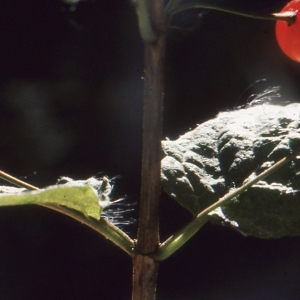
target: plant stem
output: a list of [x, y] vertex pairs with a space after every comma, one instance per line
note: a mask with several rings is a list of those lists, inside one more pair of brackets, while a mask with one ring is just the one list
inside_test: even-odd
[[[160, 190], [160, 176], [161, 154], [162, 109], [163, 101], [163, 76], [165, 44], [165, 36], [161, 35], [155, 43], [151, 44], [145, 43], [145, 76], [144, 99], [143, 135], [142, 171], [142, 180], [140, 210], [137, 249], [144, 254], [151, 253], [155, 251], [159, 241], [159, 220], [158, 213]], [[160, 0], [154, 0], [157, 2], [163, 2]]]
[[194, 235], [209, 219], [209, 215], [208, 214], [217, 208], [225, 205], [234, 198], [237, 197], [248, 190], [250, 187], [261, 180], [265, 179], [268, 176], [292, 160], [296, 158], [300, 153], [300, 149], [298, 149], [288, 156], [282, 159], [266, 170], [254, 178], [255, 179], [250, 180], [241, 187], [235, 190], [230, 192], [213, 204], [198, 214], [197, 217], [188, 224], [178, 232], [169, 238], [163, 243], [160, 245], [159, 249], [152, 257], [157, 260], [164, 260], [176, 251]]
[[138, 18], [138, 24], [140, 33], [143, 40], [148, 43], [154, 42], [156, 41], [158, 36], [156, 31], [154, 30], [152, 26], [152, 22], [150, 14], [148, 12], [148, 0], [136, 0], [136, 11]]
[[151, 300], [155, 299], [155, 289], [157, 274], [158, 262], [152, 259], [149, 255], [157, 250], [159, 243], [159, 208], [160, 186], [161, 146], [162, 124], [163, 88], [164, 64], [165, 50], [165, 28], [164, 21], [163, 0], [145, 0], [147, 3], [148, 14], [153, 28], [158, 35], [157, 39], [151, 43], [145, 43], [144, 53], [145, 57], [145, 64], [144, 75], [145, 79], [144, 88], [143, 137], [142, 164], [142, 177], [141, 196], [139, 212], [139, 220], [136, 250], [140, 253], [133, 259], [133, 287], [132, 300]]
[[279, 20], [287, 22], [290, 25], [295, 22], [296, 18], [297, 12], [292, 12], [294, 11], [279, 13], [275, 13], [268, 15], [259, 15], [246, 13], [220, 7], [218, 7], [215, 5], [211, 5], [203, 3], [195, 2], [191, 2], [181, 5], [177, 5], [174, 9], [167, 12], [168, 14], [167, 20], [168, 20], [167, 24], [169, 24], [172, 18], [175, 14], [188, 9], [198, 8], [215, 10], [219, 11], [233, 14], [244, 17], [259, 19], [277, 21]]
[[[62, 206], [51, 204], [39, 204], [39, 205], [56, 211], [68, 216], [89, 227], [108, 238], [123, 250], [130, 255], [133, 256], [136, 254], [134, 247], [135, 245], [133, 240], [127, 235], [122, 231], [107, 220], [102, 218], [98, 222], [98, 220], [92, 218], [88, 218], [79, 212]], [[18, 179], [0, 170], [0, 178], [21, 187], [31, 190], [40, 190], [36, 187]]]

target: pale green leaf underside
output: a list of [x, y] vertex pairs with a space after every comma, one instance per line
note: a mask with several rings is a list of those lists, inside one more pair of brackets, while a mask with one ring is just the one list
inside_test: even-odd
[[88, 217], [92, 217], [96, 219], [100, 219], [100, 215], [102, 211], [102, 208], [99, 204], [99, 199], [95, 190], [90, 185], [74, 185], [70, 186], [66, 185], [58, 185], [36, 191], [25, 191], [24, 189], [14, 188], [4, 186], [0, 188], [1, 193], [0, 198], [0, 206], [24, 205], [27, 204], [51, 204], [64, 206], [79, 211]]

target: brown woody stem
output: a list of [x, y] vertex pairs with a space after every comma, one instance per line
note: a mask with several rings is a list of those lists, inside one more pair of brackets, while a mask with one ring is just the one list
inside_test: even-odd
[[[149, 42], [145, 41], [145, 63], [144, 76], [145, 80], [144, 91], [143, 135], [142, 168], [142, 182], [137, 243], [135, 248], [140, 254], [136, 255], [133, 261], [133, 289], [132, 300], [154, 300], [155, 298], [158, 263], [149, 256], [157, 250], [159, 243], [159, 209], [160, 187], [161, 146], [162, 126], [163, 88], [164, 65], [165, 49], [165, 29], [163, 4], [164, 0], [144, 0], [147, 5], [147, 11], [150, 22], [153, 29], [157, 34], [157, 40]], [[139, 18], [143, 17], [139, 15]]]

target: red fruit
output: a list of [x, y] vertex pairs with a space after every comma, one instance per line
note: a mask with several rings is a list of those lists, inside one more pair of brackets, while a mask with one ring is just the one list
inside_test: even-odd
[[276, 21], [276, 29], [275, 29], [277, 41], [279, 45], [282, 50], [288, 57], [297, 62], [300, 62], [300, 0], [293, 0], [286, 4], [286, 5], [281, 12], [291, 11], [295, 12], [299, 11], [296, 16], [296, 20], [293, 24], [289, 25], [284, 21]]

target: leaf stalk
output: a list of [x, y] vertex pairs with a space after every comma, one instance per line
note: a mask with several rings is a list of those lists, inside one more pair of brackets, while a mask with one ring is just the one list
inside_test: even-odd
[[167, 24], [169, 24], [173, 16], [178, 13], [188, 9], [193, 9], [197, 8], [208, 9], [219, 11], [236, 15], [249, 18], [262, 19], [262, 20], [281, 21], [287, 22], [289, 26], [290, 25], [293, 24], [296, 20], [297, 12], [292, 11], [286, 12], [275, 13], [268, 15], [253, 14], [249, 13], [241, 12], [230, 9], [219, 7], [215, 5], [211, 5], [203, 3], [197, 2], [190, 2], [185, 4], [169, 6], [169, 10], [167, 10], [168, 4], [166, 7], [167, 20]]
[[[101, 234], [113, 242], [128, 254], [133, 257], [136, 253], [135, 248], [135, 242], [127, 235], [124, 232], [104, 218], [100, 218], [99, 221], [95, 219], [86, 217], [85, 215], [75, 210], [62, 206], [51, 204], [39, 204], [39, 205], [56, 211], [68, 216], [89, 227]], [[36, 187], [18, 179], [0, 170], [0, 178], [13, 184], [17, 186], [25, 188], [31, 190], [40, 190]]]

